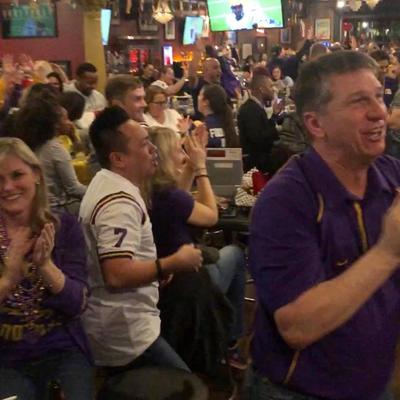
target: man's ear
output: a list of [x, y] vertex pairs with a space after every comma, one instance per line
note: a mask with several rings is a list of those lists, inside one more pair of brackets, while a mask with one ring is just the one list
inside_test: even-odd
[[110, 105], [113, 106], [119, 106], [120, 108], [124, 108], [123, 103], [118, 99], [113, 99], [110, 101]]
[[122, 153], [118, 152], [111, 152], [109, 155], [109, 157], [110, 165], [115, 167], [120, 168], [124, 167], [124, 159]]
[[311, 112], [312, 111], [303, 113], [303, 122], [306, 128], [310, 134], [313, 138], [323, 138], [325, 135], [325, 131], [321, 125], [320, 120], [316, 112], [313, 111]]

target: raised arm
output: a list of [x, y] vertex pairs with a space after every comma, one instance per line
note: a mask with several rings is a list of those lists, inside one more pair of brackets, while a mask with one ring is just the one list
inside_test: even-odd
[[193, 52], [193, 56], [192, 60], [189, 65], [188, 78], [190, 87], [196, 87], [198, 83], [197, 71], [201, 60], [202, 55], [204, 51], [204, 45], [203, 40], [199, 37], [198, 37], [195, 44], [195, 49]]

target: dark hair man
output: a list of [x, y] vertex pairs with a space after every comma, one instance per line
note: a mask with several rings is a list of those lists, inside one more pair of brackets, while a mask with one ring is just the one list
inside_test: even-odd
[[391, 398], [386, 390], [393, 368], [396, 343], [400, 329], [400, 292], [398, 288], [400, 257], [400, 201], [397, 189], [400, 184], [400, 162], [384, 155], [387, 111], [383, 99], [383, 86], [377, 78], [379, 67], [373, 59], [359, 52], [343, 51], [323, 56], [304, 65], [297, 82], [295, 96], [297, 111], [310, 135], [311, 147], [306, 153], [291, 160], [264, 189], [253, 211], [250, 240], [250, 265], [260, 304], [256, 319], [253, 352], [254, 374], [252, 383], [253, 399], [270, 399], [261, 393], [273, 393], [278, 397], [297, 399], [364, 400], [379, 400]]
[[104, 96], [98, 91], [96, 89], [98, 81], [98, 76], [96, 67], [90, 63], [82, 63], [77, 67], [76, 74], [76, 79], [72, 83], [68, 85], [64, 85], [64, 91], [73, 91], [77, 92], [83, 96], [85, 100], [85, 111], [92, 111], [94, 112], [102, 110], [106, 106], [106, 102]]
[[150, 221], [139, 187], [155, 172], [157, 165], [157, 152], [155, 146], [150, 142], [147, 130], [129, 118], [128, 114], [120, 107], [111, 107], [104, 110], [90, 126], [90, 136], [102, 169], [95, 176], [88, 187], [88, 195], [83, 198], [80, 211], [80, 215], [88, 248], [88, 270], [92, 294], [88, 301], [88, 307], [84, 315], [84, 324], [93, 351], [95, 363], [100, 366], [117, 367], [119, 372], [144, 365], [157, 365], [188, 370], [187, 366], [164, 339], [160, 335], [160, 320], [158, 306], [158, 280], [166, 279], [174, 272], [193, 269], [201, 266], [202, 260], [200, 250], [185, 244], [173, 255], [158, 260]]
[[[275, 101], [273, 104], [274, 115], [270, 120], [265, 110], [266, 104], [272, 101], [274, 97], [271, 78], [264, 73], [253, 73], [253, 77], [250, 83], [250, 89], [251, 97], [239, 108], [238, 115], [238, 125], [241, 145], [243, 150], [243, 159], [245, 172], [256, 166], [261, 172], [269, 172], [271, 165], [271, 151], [274, 141], [278, 139], [278, 135], [275, 122], [277, 116], [282, 109]], [[268, 72], [265, 68], [260, 70]]]

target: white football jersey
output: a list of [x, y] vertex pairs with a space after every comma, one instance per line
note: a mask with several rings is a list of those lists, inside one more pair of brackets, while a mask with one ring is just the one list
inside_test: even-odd
[[96, 365], [111, 366], [126, 365], [144, 352], [160, 335], [160, 320], [157, 306], [158, 298], [158, 282], [136, 288], [119, 290], [111, 290], [106, 287], [102, 274], [101, 261], [110, 258], [128, 258], [142, 260], [153, 260], [157, 258], [150, 219], [139, 189], [124, 177], [109, 170], [102, 169], [95, 176], [91, 182], [81, 203], [80, 218], [85, 237], [88, 254], [89, 283], [91, 290], [88, 307], [83, 316], [84, 326], [90, 342]]

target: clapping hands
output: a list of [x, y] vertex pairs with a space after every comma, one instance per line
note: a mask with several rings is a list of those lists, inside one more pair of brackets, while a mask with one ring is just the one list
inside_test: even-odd
[[33, 255], [32, 257], [34, 264], [40, 267], [47, 263], [50, 259], [54, 247], [55, 229], [53, 223], [48, 223], [44, 225], [44, 226], [38, 238], [37, 238], [33, 247]]

